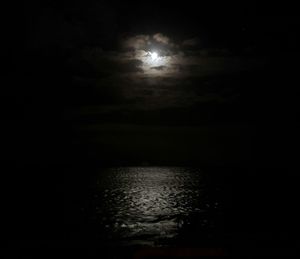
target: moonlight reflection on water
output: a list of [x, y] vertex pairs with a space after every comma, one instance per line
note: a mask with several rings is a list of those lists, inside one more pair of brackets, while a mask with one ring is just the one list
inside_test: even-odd
[[97, 185], [92, 191], [93, 200], [88, 213], [91, 221], [90, 225], [97, 237], [112, 242], [128, 242], [131, 244], [135, 242], [155, 245], [173, 240], [179, 237], [184, 231], [197, 226], [204, 230], [213, 226], [212, 218], [208, 216], [209, 211], [218, 211], [218, 201], [207, 195], [207, 187], [203, 177], [200, 171], [183, 168], [153, 167], [129, 167], [127, 168], [111, 168], [103, 171], [99, 174]]

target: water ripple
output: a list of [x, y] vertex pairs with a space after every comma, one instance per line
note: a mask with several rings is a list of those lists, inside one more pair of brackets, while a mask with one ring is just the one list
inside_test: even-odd
[[212, 209], [217, 210], [220, 206], [220, 201], [210, 200], [210, 196], [207, 193], [207, 184], [200, 169], [197, 171], [186, 168], [152, 167], [130, 167], [126, 168], [112, 168], [102, 171], [99, 176], [91, 195], [92, 199], [92, 207], [89, 213], [91, 218], [96, 219], [98, 226], [94, 228], [101, 233], [101, 230], [106, 236], [105, 228], [112, 235], [111, 238], [119, 239], [130, 238], [137, 240], [149, 241], [162, 238], [173, 238], [180, 234], [182, 230], [197, 221], [199, 221], [196, 225], [204, 228], [213, 224], [205, 216]]

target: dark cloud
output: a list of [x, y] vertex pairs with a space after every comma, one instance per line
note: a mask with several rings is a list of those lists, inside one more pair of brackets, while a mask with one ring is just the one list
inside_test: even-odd
[[123, 47], [124, 48], [128, 50], [146, 50], [150, 44], [150, 36], [148, 35], [138, 35], [136, 36], [130, 37], [123, 41], [122, 45]]
[[155, 70], [159, 70], [160, 71], [166, 69], [166, 66], [160, 66], [156, 67], [151, 67], [151, 69]]
[[170, 39], [166, 36], [161, 33], [156, 33], [158, 34], [153, 35], [153, 38], [156, 42], [161, 43], [167, 45], [170, 43]]
[[143, 69], [141, 67], [143, 63], [141, 60], [136, 59], [132, 59], [132, 60], [121, 61], [120, 63], [116, 63], [116, 72], [125, 73], [143, 72]]
[[161, 33], [155, 33], [157, 34], [149, 35], [144, 35], [144, 34], [132, 36], [127, 38], [123, 40], [122, 44], [121, 44], [124, 50], [134, 51], [143, 50], [145, 51], [158, 50], [161, 56], [167, 56], [178, 50], [179, 46], [179, 45], [174, 42], [167, 36]]
[[122, 75], [120, 74], [137, 73], [142, 73], [143, 69], [140, 67], [142, 63], [141, 61], [136, 59], [128, 60], [124, 60], [118, 61], [107, 59], [103, 59], [101, 60], [97, 60], [95, 64], [94, 62], [93, 65], [95, 69], [95, 71], [99, 71], [99, 75], [110, 76], [114, 75], [115, 76]]
[[[92, 46], [82, 49], [69, 63], [76, 67], [72, 72], [81, 77], [80, 86], [92, 89], [95, 102], [93, 108], [82, 111], [81, 116], [86, 116], [90, 114], [114, 118], [127, 118], [134, 117], [143, 112], [155, 114], [167, 109], [171, 114], [180, 111], [185, 115], [192, 109], [194, 117], [204, 106], [205, 112], [211, 104], [218, 105], [224, 105], [228, 103], [235, 103], [242, 98], [238, 85], [233, 78], [238, 77], [243, 71], [254, 72], [264, 65], [263, 59], [257, 57], [247, 58], [233, 54], [230, 49], [217, 47], [205, 48], [201, 46], [199, 38], [189, 38], [175, 41], [171, 36], [160, 33], [153, 34], [140, 34], [120, 39], [121, 47], [108, 50], [99, 46]], [[156, 51], [160, 57], [154, 60], [151, 56], [151, 51]], [[232, 78], [226, 80], [226, 76]]]
[[182, 44], [183, 47], [186, 48], [192, 48], [199, 47], [200, 41], [198, 38], [191, 38], [193, 39], [188, 39], [183, 41]]
[[124, 57], [121, 53], [109, 51], [103, 51], [102, 49], [94, 48], [91, 48], [83, 50], [80, 56], [83, 61], [93, 67], [93, 69], [97, 75], [95, 76], [102, 76], [117, 75], [131, 73], [143, 73], [143, 69], [140, 67], [144, 64], [141, 60], [130, 57]]

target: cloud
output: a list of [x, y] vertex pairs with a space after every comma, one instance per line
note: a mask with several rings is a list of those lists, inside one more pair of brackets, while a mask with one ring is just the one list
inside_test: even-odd
[[139, 72], [143, 72], [143, 69], [141, 67], [143, 63], [141, 60], [136, 59], [132, 59], [130, 60], [126, 60], [118, 62], [116, 64], [117, 71], [123, 73]]
[[[157, 33], [153, 35], [145, 35], [147, 34], [136, 35], [128, 38], [123, 41], [123, 57], [119, 61], [130, 58], [142, 61], [136, 68], [136, 72], [143, 72], [153, 77], [156, 76], [163, 76], [168, 77], [172, 76], [177, 78], [184, 78], [195, 75], [199, 77], [212, 74], [220, 74], [242, 70], [244, 69], [244, 65], [240, 58], [234, 58], [230, 50], [223, 48], [199, 48], [200, 38], [190, 38], [186, 39], [179, 44], [177, 44], [169, 37], [161, 33]], [[152, 51], [156, 51], [159, 55], [159, 59], [155, 60], [151, 59], [151, 55], [149, 53]]]
[[168, 45], [170, 41], [170, 39], [166, 36], [160, 33], [156, 33], [158, 34], [153, 35], [153, 39], [159, 43], [164, 43], [162, 44]]
[[150, 36], [148, 35], [136, 35], [138, 36], [131, 37], [125, 40], [123, 44], [123, 46], [125, 49], [134, 50], [142, 50], [146, 49], [146, 48], [150, 43]]
[[80, 59], [84, 61], [83, 64], [86, 64], [86, 66], [92, 67], [96, 74], [95, 76], [99, 77], [115, 75], [119, 75], [131, 73], [142, 73], [143, 71], [142, 67], [143, 63], [142, 60], [135, 58], [131, 55], [124, 53], [113, 51], [104, 51], [98, 48], [89, 48], [82, 51]]
[[[225, 81], [226, 77], [234, 78], [244, 71], [252, 71], [260, 66], [261, 60], [234, 56], [227, 49], [215, 48], [198, 48], [199, 39], [188, 39], [183, 41], [178, 45], [170, 38], [160, 33], [153, 35], [137, 35], [124, 39], [121, 44], [122, 48], [108, 51], [100, 48], [91, 47], [81, 52], [83, 62], [77, 66], [82, 66], [82, 77], [93, 77], [98, 80], [86, 80], [89, 84], [88, 89], [94, 89], [99, 94], [98, 98], [101, 105], [98, 113], [107, 113], [108, 117], [114, 114], [122, 113], [125, 117], [136, 112], [151, 111], [158, 111], [164, 109], [190, 109], [190, 107], [200, 107], [214, 103], [220, 103], [232, 102], [238, 91], [238, 86], [234, 85], [234, 79]], [[158, 59], [153, 59], [149, 52], [155, 50], [159, 55]], [[85, 71], [91, 71], [90, 67], [94, 68], [90, 74]]]
[[188, 39], [183, 41], [182, 44], [183, 47], [193, 47], [198, 46], [200, 41], [199, 40], [198, 38], [191, 38], [193, 39]]
[[166, 66], [157, 66], [155, 67], [151, 67], [150, 69], [156, 70], [160, 71], [166, 69]]
[[160, 49], [161, 54], [164, 55], [170, 55], [170, 51], [175, 50], [179, 46], [170, 40], [172, 39], [161, 33], [157, 33], [153, 35], [143, 35], [143, 34], [130, 37], [124, 40], [123, 41], [122, 45], [123, 49], [131, 51], [140, 51], [142, 50], [147, 51], [151, 50], [152, 47]]

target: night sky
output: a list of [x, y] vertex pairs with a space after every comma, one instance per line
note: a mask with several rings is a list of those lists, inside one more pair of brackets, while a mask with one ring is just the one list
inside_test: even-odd
[[200, 2], [172, 2], [154, 3], [115, 1], [27, 1], [17, 8], [12, 4], [8, 4], [3, 20], [2, 54], [5, 67], [2, 80], [1, 109], [6, 135], [4, 160], [29, 162], [44, 161], [58, 163], [91, 159], [106, 163], [194, 163], [198, 162], [217, 163], [272, 163], [274, 156], [284, 164], [292, 162], [293, 152], [287, 154], [296, 140], [298, 104], [297, 71], [299, 52], [298, 30], [300, 23], [298, 17], [291, 13], [292, 7], [278, 5], [264, 6], [251, 1], [244, 1], [240, 4]]

